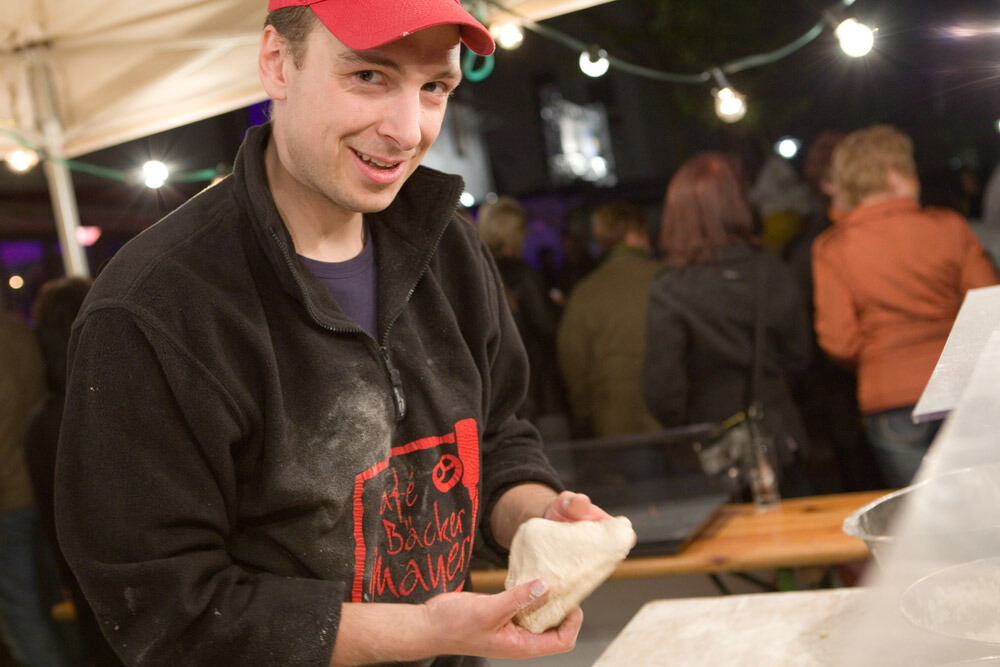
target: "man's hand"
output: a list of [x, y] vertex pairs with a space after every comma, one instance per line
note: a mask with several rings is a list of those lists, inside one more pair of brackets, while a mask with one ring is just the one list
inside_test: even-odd
[[548, 486], [531, 483], [512, 487], [498, 501], [490, 518], [494, 539], [505, 548], [509, 548], [517, 528], [525, 521], [534, 517], [541, 517], [552, 520], [561, 521], [600, 520], [611, 517], [604, 510], [593, 504], [585, 494], [564, 491], [558, 494]]
[[543, 518], [556, 521], [573, 521], [592, 520], [599, 521], [611, 517], [607, 512], [591, 502], [590, 498], [585, 494], [568, 491], [563, 491], [550, 502], [541, 515]]
[[535, 579], [503, 592], [491, 595], [463, 592], [452, 592], [439, 595], [420, 605], [389, 603], [344, 603], [330, 667], [348, 667], [373, 663], [412, 661], [438, 655], [471, 655], [485, 657], [521, 659], [566, 652], [574, 647], [584, 614], [578, 607], [557, 627], [536, 635], [513, 623], [514, 614], [543, 602], [548, 592], [548, 585], [541, 579]]
[[535, 579], [506, 591], [491, 595], [460, 592], [447, 593], [434, 597], [425, 604], [428, 625], [443, 653], [512, 659], [521, 659], [565, 652], [574, 648], [583, 617], [582, 611], [578, 608], [569, 613], [560, 625], [537, 635], [515, 624], [512, 619], [516, 613], [541, 603], [548, 593], [548, 585], [541, 579]]

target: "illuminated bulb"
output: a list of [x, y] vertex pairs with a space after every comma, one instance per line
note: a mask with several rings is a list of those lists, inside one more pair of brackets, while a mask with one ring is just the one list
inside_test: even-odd
[[608, 71], [610, 64], [605, 49], [591, 48], [581, 53], [579, 61], [580, 68], [586, 75], [596, 78], [602, 76]]
[[871, 28], [853, 18], [848, 18], [840, 23], [835, 30], [835, 34], [844, 53], [852, 57], [860, 57], [866, 55], [872, 50], [874, 42], [874, 34]]
[[778, 141], [775, 146], [776, 153], [786, 159], [791, 159], [798, 153], [800, 146], [800, 142], [796, 139], [792, 137], [785, 137]]
[[996, 122], [996, 124], [998, 132], [1000, 132], [1000, 120], [999, 118]]
[[39, 158], [38, 154], [34, 150], [18, 148], [6, 154], [5, 159], [9, 169], [17, 173], [25, 173], [37, 165]]
[[732, 123], [739, 121], [745, 116], [746, 112], [745, 96], [729, 87], [725, 87], [718, 90], [715, 94], [715, 110], [718, 117], [725, 122]]
[[509, 22], [491, 24], [490, 31], [492, 36], [500, 47], [510, 50], [515, 49], [521, 45], [524, 39], [524, 34], [520, 26], [515, 23]]
[[164, 163], [154, 160], [146, 162], [142, 167], [142, 172], [145, 185], [150, 188], [155, 189], [162, 187], [169, 177], [169, 169]]
[[475, 196], [468, 192], [462, 192], [459, 199], [459, 203], [463, 206], [467, 208], [472, 207], [475, 203]]
[[10, 288], [16, 290], [21, 289], [24, 285], [24, 279], [19, 275], [14, 274], [10, 277], [8, 281]]

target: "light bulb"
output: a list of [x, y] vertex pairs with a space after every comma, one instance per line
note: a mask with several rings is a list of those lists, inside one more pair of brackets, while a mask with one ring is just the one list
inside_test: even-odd
[[853, 18], [848, 18], [841, 22], [834, 31], [844, 53], [852, 57], [860, 57], [866, 55], [872, 50], [874, 42], [874, 33], [871, 28]]
[[169, 169], [163, 162], [152, 160], [143, 164], [142, 171], [144, 182], [146, 186], [153, 189], [157, 189], [163, 186], [169, 177]]
[[800, 142], [793, 137], [784, 137], [775, 144], [775, 150], [777, 154], [786, 159], [791, 159], [798, 153], [800, 146]]
[[16, 173], [24, 173], [30, 170], [38, 163], [39, 159], [38, 153], [33, 150], [22, 148], [18, 148], [6, 154], [5, 159], [9, 169]]
[[592, 48], [582, 52], [580, 56], [579, 63], [580, 68], [586, 75], [596, 78], [602, 76], [608, 71], [610, 64], [605, 49]]
[[746, 115], [746, 104], [744, 95], [727, 86], [718, 90], [715, 94], [715, 110], [718, 117], [725, 122], [732, 123], [740, 120]]
[[470, 208], [475, 205], [476, 201], [475, 196], [468, 192], [464, 190], [461, 194], [459, 198], [459, 203], [466, 208]]
[[518, 48], [523, 42], [524, 38], [524, 34], [521, 28], [518, 24], [511, 22], [503, 22], [501, 23], [495, 23], [490, 26], [490, 33], [500, 47], [510, 50]]
[[9, 277], [8, 284], [10, 288], [16, 290], [20, 289], [24, 287], [25, 282], [22, 276], [16, 274]]

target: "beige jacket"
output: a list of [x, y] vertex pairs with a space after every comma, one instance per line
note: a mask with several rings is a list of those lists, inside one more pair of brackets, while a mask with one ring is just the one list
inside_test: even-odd
[[602, 264], [577, 284], [569, 296], [559, 327], [557, 342], [558, 355], [573, 418], [576, 422], [587, 424], [597, 438], [658, 430], [662, 428], [649, 413], [642, 398], [641, 371], [645, 342], [648, 292], [655, 276], [662, 266], [641, 250], [620, 246], [612, 251]]

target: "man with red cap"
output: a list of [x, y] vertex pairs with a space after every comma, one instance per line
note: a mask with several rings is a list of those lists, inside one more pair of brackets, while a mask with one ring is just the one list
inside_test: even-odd
[[536, 430], [515, 414], [527, 388], [527, 363], [494, 266], [475, 229], [455, 213], [462, 180], [418, 165], [440, 130], [448, 98], [460, 81], [459, 43], [484, 56], [494, 49], [489, 33], [455, 0], [271, 0], [259, 54], [260, 78], [273, 104], [272, 122], [248, 131], [232, 176], [200, 194], [125, 246], [100, 274], [75, 324], [57, 474], [57, 519], [62, 547], [111, 645], [127, 665], [230, 665], [483, 664], [483, 657], [523, 658], [570, 650], [582, 621], [578, 608], [554, 629], [535, 635], [512, 623], [513, 614], [544, 599], [548, 584], [540, 579], [491, 596], [466, 591], [472, 556], [503, 558], [518, 526], [535, 515], [563, 521], [598, 520], [608, 516], [585, 496], [564, 491], [542, 452]]

